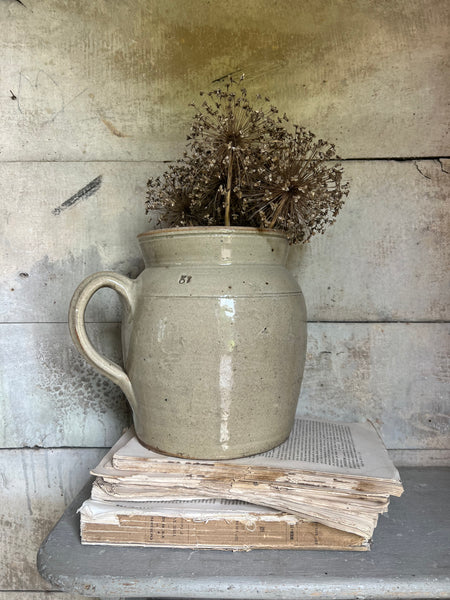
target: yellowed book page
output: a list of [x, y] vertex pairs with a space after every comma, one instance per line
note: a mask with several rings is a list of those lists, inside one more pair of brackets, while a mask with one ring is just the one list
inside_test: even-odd
[[[378, 433], [371, 423], [342, 423], [308, 419], [296, 419], [291, 434], [286, 442], [270, 451], [250, 457], [221, 461], [219, 465], [227, 464], [237, 466], [262, 467], [289, 470], [297, 470], [349, 475], [360, 477], [399, 481], [399, 474], [392, 462]], [[112, 459], [112, 465], [119, 469], [146, 470], [146, 463], [155, 462], [206, 465], [216, 463], [212, 461], [180, 459], [158, 454], [142, 446], [134, 435], [128, 433], [115, 448]]]
[[117, 525], [87, 523], [82, 525], [82, 543], [87, 544], [109, 544], [201, 548], [212, 548], [240, 550], [261, 549], [315, 549], [368, 550], [370, 545], [361, 537], [330, 528], [317, 523], [277, 521], [260, 519], [249, 523], [242, 520], [226, 519], [200, 522], [195, 520], [176, 517], [157, 516], [119, 515]]

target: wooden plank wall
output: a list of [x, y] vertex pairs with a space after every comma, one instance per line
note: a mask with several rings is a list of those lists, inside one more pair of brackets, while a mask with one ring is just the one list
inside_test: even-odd
[[[3, 0], [0, 4], [0, 208], [1, 212], [0, 295], [0, 448], [1, 501], [0, 600], [42, 599], [50, 589], [34, 568], [36, 549], [62, 510], [89, 475], [88, 470], [120, 434], [130, 415], [120, 392], [83, 362], [70, 342], [66, 324], [68, 303], [75, 287], [83, 277], [102, 268], [136, 276], [142, 268], [135, 236], [149, 227], [144, 211], [146, 181], [182, 151], [191, 113], [187, 104], [225, 75], [245, 72], [250, 95], [265, 94], [295, 121], [337, 144], [352, 191], [336, 225], [324, 236], [291, 253], [291, 266], [305, 293], [310, 321], [307, 365], [299, 409], [300, 414], [338, 419], [373, 419], [399, 464], [443, 464], [449, 457], [448, 379], [449, 192], [449, 3], [445, 0], [356, 0], [254, 1], [162, 0]], [[101, 291], [89, 307], [88, 318], [95, 343], [112, 357], [120, 357], [118, 303], [112, 292]]]

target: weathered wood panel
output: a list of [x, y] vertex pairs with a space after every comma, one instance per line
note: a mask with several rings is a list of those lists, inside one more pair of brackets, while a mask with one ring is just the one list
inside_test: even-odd
[[[1, 266], [0, 321], [45, 321], [50, 322], [67, 320], [68, 303], [75, 288], [85, 276], [101, 269], [117, 270], [132, 277], [136, 276], [142, 267], [136, 235], [150, 227], [144, 208], [147, 178], [159, 169], [153, 165], [137, 163], [95, 163], [34, 163], [0, 164], [0, 212]], [[93, 300], [94, 311], [88, 310], [88, 318], [94, 320], [117, 320], [119, 303], [113, 292], [101, 292], [105, 302]], [[106, 310], [111, 303], [116, 310]]]
[[104, 450], [83, 449], [79, 450], [0, 450], [0, 476], [2, 483], [0, 490], [1, 505], [0, 526], [2, 534], [0, 538], [0, 590], [43, 590], [51, 588], [39, 575], [36, 568], [36, 555], [40, 545], [64, 510], [88, 479], [90, 470], [104, 454]]
[[0, 6], [0, 26], [2, 31], [1, 154], [3, 160], [94, 160], [173, 159], [185, 137], [191, 112], [187, 105], [204, 89], [227, 74], [245, 72], [250, 93], [267, 95], [284, 111], [325, 139], [338, 142], [340, 154], [346, 157], [442, 156], [448, 153], [448, 31], [450, 8], [446, 0], [399, 0], [392, 2], [358, 0], [348, 3], [320, 0], [272, 2], [272, 0], [213, 2], [206, 0], [176, 0], [165, 4], [157, 0], [129, 0], [112, 5], [106, 0], [61, 2], [57, 0], [1, 1]]
[[[351, 183], [351, 193], [335, 224], [322, 236], [315, 238], [306, 246], [292, 249], [291, 264], [305, 293], [309, 320], [345, 321], [366, 320], [439, 320], [448, 318], [450, 311], [446, 298], [450, 283], [448, 195], [450, 191], [450, 160], [435, 161], [352, 161], [345, 163], [345, 172]], [[136, 235], [150, 227], [144, 208], [147, 179], [164, 168], [154, 163], [0, 163], [0, 240], [0, 322], [66, 321], [70, 296], [83, 277], [99, 270], [115, 270], [135, 278], [142, 267]], [[86, 318], [95, 321], [111, 321], [120, 319], [119, 299], [110, 291], [102, 291], [93, 299]]]
[[354, 421], [369, 419], [377, 426], [389, 449], [448, 449], [450, 437], [449, 368], [450, 324], [368, 324], [364, 323], [342, 324], [309, 324], [307, 359], [303, 386], [298, 407], [298, 414], [310, 416], [316, 415], [333, 420]]
[[326, 233], [305, 246], [293, 249], [290, 265], [304, 291], [310, 320], [335, 321], [409, 321], [447, 320], [450, 316], [448, 293], [450, 286], [450, 212], [447, 207], [450, 190], [450, 160], [435, 161], [390, 162], [364, 162], [344, 163], [353, 189], [336, 222]]
[[[70, 338], [67, 325], [63, 324], [0, 325], [0, 362], [2, 366], [0, 377], [0, 412], [3, 416], [0, 428], [0, 447], [43, 446], [110, 446], [120, 435], [123, 425], [128, 423], [128, 408], [119, 388], [93, 370], [77, 351]], [[95, 346], [118, 363], [121, 359], [120, 328], [117, 324], [91, 325], [88, 330]]]
[[87, 494], [87, 489], [81, 492], [47, 541], [39, 558], [39, 565], [43, 573], [64, 589], [82, 591], [88, 586], [99, 595], [138, 595], [142, 597], [201, 598], [287, 600], [420, 600], [449, 598], [448, 555], [449, 524], [447, 517], [447, 506], [450, 493], [450, 469], [416, 469], [400, 470], [406, 493], [400, 498], [393, 498], [387, 515], [381, 518], [374, 534], [374, 544], [371, 552], [357, 552], [350, 555], [339, 552], [305, 551], [295, 552], [271, 550], [236, 553], [230, 552], [177, 550], [158, 548], [105, 548], [100, 556], [96, 547], [79, 547], [77, 530], [72, 526], [76, 523], [75, 511]]
[[[354, 323], [342, 324], [310, 323], [306, 369], [298, 409], [300, 415], [348, 421], [370, 419], [379, 429], [389, 449], [449, 449], [448, 358], [450, 325], [440, 324], [376, 324]], [[2, 395], [0, 399], [3, 421], [0, 430], [1, 447], [42, 446], [111, 446], [119, 437], [122, 426], [128, 422], [128, 413], [118, 388], [92, 370], [77, 353], [71, 341], [65, 324], [17, 324], [0, 326], [0, 354]], [[91, 325], [94, 344], [115, 360], [120, 354], [118, 328], [116, 324]]]
[[399, 467], [442, 467], [450, 465], [450, 449], [446, 449], [426, 450], [422, 449], [410, 450], [406, 449], [406, 450], [399, 449], [397, 450], [390, 450], [389, 453], [392, 461]]
[[[0, 446], [111, 446], [130, 416], [120, 390], [88, 367], [72, 346], [65, 323], [70, 296], [81, 279], [96, 270], [111, 269], [135, 277], [142, 267], [135, 235], [149, 227], [143, 211], [146, 179], [164, 168], [155, 162], [180, 156], [192, 113], [188, 105], [204, 89], [227, 73], [245, 74], [250, 97], [261, 91], [295, 120], [336, 144], [341, 155], [348, 158], [448, 156], [449, 130], [448, 32], [450, 5], [444, 0], [355, 1], [347, 4], [324, 0], [211, 3], [207, 0], [128, 0], [119, 3], [46, 0], [0, 1], [1, 58], [0, 76], [0, 320], [10, 324], [0, 326]], [[290, 263], [304, 290], [311, 321], [436, 321], [448, 319], [447, 295], [449, 284], [448, 224], [449, 160], [408, 162], [362, 161], [345, 164], [353, 191], [335, 226], [324, 236], [292, 254]], [[369, 418], [378, 426], [398, 465], [434, 465], [448, 462], [448, 324], [329, 324], [311, 323], [307, 363], [299, 414], [349, 420]], [[42, 600], [48, 587], [34, 569], [37, 548], [104, 450], [0, 450], [1, 503], [0, 530], [0, 590], [0, 600]], [[115, 360], [120, 360], [119, 326], [106, 323], [90, 325], [95, 344]], [[101, 291], [88, 309], [88, 321], [117, 321], [121, 315], [113, 292]], [[49, 597], [63, 600], [56, 591]]]

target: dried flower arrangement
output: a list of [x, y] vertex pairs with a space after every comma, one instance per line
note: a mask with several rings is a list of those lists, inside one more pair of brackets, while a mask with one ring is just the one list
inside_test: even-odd
[[199, 226], [245, 226], [283, 230], [292, 244], [305, 242], [334, 222], [348, 192], [348, 183], [342, 183], [342, 167], [333, 161], [339, 160], [334, 145], [320, 139], [302, 127], [295, 125], [288, 130], [289, 119], [284, 114], [282, 118], [267, 97], [262, 108], [255, 109], [250, 104], [241, 78], [239, 83], [230, 78], [224, 88], [210, 91], [201, 106], [192, 105], [196, 110], [191, 127], [188, 148], [182, 159], [171, 165], [161, 177], [149, 180], [146, 213], [156, 210], [160, 213], [158, 223], [168, 227]]

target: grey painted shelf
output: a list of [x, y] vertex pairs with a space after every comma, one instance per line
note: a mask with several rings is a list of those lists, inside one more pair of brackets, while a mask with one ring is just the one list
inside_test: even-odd
[[38, 554], [38, 567], [41, 574], [58, 589], [90, 596], [130, 598], [139, 596], [157, 598], [217, 598], [314, 599], [450, 598], [450, 523], [448, 505], [450, 494], [450, 468], [401, 468], [405, 492], [402, 498], [392, 498], [389, 513], [381, 517], [374, 536], [371, 552], [277, 551], [266, 550], [236, 553], [223, 551], [82, 546], [79, 539], [79, 520], [76, 511], [89, 492], [89, 484], [81, 492], [43, 543]]

